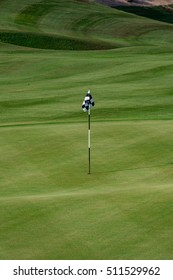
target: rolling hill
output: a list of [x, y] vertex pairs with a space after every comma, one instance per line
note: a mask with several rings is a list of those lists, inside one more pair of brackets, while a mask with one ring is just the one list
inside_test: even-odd
[[45, 0], [41, 1], [23, 1], [23, 3], [17, 1], [6, 12], [6, 1], [1, 2], [1, 9], [0, 13], [1, 17], [1, 25], [0, 38], [1, 42], [13, 44], [22, 46], [49, 49], [85, 50], [90, 49], [107, 49], [136, 44], [147, 44], [148, 39], [146, 38], [147, 34], [154, 36], [156, 31], [156, 38], [158, 32], [166, 33], [168, 42], [172, 41], [172, 26], [162, 24], [148, 19], [148, 20], [102, 6], [95, 3], [90, 3], [78, 1], [50, 1]]
[[173, 23], [173, 2], [172, 0], [164, 1], [157, 1], [159, 0], [152, 1], [134, 0], [98, 0], [97, 2], [101, 3], [110, 7], [114, 8], [130, 13], [145, 17], [159, 21], [170, 23]]

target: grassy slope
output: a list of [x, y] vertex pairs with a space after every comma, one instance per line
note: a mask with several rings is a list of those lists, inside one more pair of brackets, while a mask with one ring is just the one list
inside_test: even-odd
[[142, 8], [138, 6], [119, 6], [116, 8], [125, 11], [129, 13], [134, 13], [134, 14], [150, 18], [156, 20], [162, 21], [164, 22], [173, 23], [173, 12], [172, 5], [168, 6], [160, 6], [144, 7]]
[[[31, 32], [40, 36], [44, 31], [48, 35], [83, 40], [90, 37], [94, 43], [99, 41], [102, 49], [103, 42], [111, 46], [124, 46], [110, 50], [95, 51], [41, 50], [1, 43], [0, 48], [0, 79], [1, 86], [0, 103], [1, 113], [0, 136], [0, 212], [0, 259], [172, 259], [172, 178], [173, 149], [172, 144], [173, 125], [172, 100], [172, 77], [173, 59], [171, 39], [172, 26], [140, 18], [97, 5], [90, 5], [72, 1], [46, 1], [54, 5], [47, 15], [45, 1], [37, 6], [37, 12], [30, 18], [33, 5], [40, 1], [17, 1], [12, 5], [6, 0], [0, 1], [1, 9], [1, 32]], [[96, 106], [92, 111], [92, 176], [87, 176], [87, 116], [80, 109], [83, 98], [89, 86], [93, 92]], [[87, 20], [89, 14], [92, 24]]]

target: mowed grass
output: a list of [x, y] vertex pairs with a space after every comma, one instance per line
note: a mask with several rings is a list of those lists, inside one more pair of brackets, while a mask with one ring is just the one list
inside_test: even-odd
[[[52, 1], [54, 8], [45, 14], [46, 1], [39, 2], [25, 0], [9, 5], [9, 1], [0, 1], [3, 13], [2, 29], [6, 32], [20, 30], [36, 34], [47, 30], [49, 35], [54, 33], [51, 23], [51, 15], [58, 27], [58, 32], [69, 38], [84, 38], [84, 30], [75, 30], [81, 23], [73, 25], [73, 30], [66, 24], [68, 7], [76, 11], [75, 17], [68, 18], [73, 22], [77, 15], [86, 15], [94, 9], [98, 11], [97, 29], [86, 27], [87, 21], [82, 21], [87, 31], [101, 41], [113, 44], [119, 40], [124, 44], [122, 48], [115, 48], [111, 50], [75, 51], [61, 50], [26, 48], [20, 44], [12, 45], [1, 42], [0, 49], [0, 155], [0, 259], [173, 259], [173, 224], [172, 219], [173, 183], [173, 149], [172, 142], [173, 128], [172, 93], [173, 81], [172, 77], [173, 61], [171, 38], [172, 26], [154, 22], [154, 26], [146, 18], [146, 26], [150, 26], [148, 31], [143, 33], [137, 28], [131, 39], [127, 40], [119, 33], [119, 37], [113, 37], [113, 24], [107, 39], [103, 33], [103, 25], [99, 13], [110, 13], [111, 21], [114, 13], [120, 13], [118, 21], [121, 26], [121, 14], [133, 25], [141, 19], [100, 6], [69, 1]], [[87, 124], [87, 114], [82, 112], [81, 103], [89, 87], [92, 92], [96, 104], [91, 113], [91, 175], [88, 175]], [[64, 20], [56, 20], [55, 14], [59, 14], [56, 9], [57, 2], [62, 16], [64, 10]], [[37, 4], [38, 12], [29, 20], [30, 13], [34, 10], [32, 4]], [[125, 31], [130, 34], [131, 28]]]
[[172, 181], [173, 177], [172, 168], [173, 164], [172, 157], [173, 151], [171, 137], [173, 132], [172, 121], [154, 121], [152, 122], [116, 122], [94, 123], [92, 137], [92, 175], [87, 175], [87, 153], [85, 137], [86, 133], [84, 124], [59, 124], [1, 128], [1, 171], [1, 215], [1, 259], [124, 259], [172, 259]]

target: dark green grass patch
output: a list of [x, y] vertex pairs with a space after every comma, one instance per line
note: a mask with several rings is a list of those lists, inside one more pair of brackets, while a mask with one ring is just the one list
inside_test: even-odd
[[173, 24], [173, 9], [171, 5], [170, 7], [168, 6], [145, 7], [131, 6], [118, 6], [115, 8], [126, 12], [135, 14], [141, 16], [156, 20]]
[[116, 46], [114, 46], [103, 42], [94, 42], [86, 40], [69, 38], [65, 37], [56, 36], [52, 36], [44, 34], [25, 32], [1, 32], [0, 35], [0, 41], [6, 43], [33, 48], [47, 49], [62, 50], [89, 50], [110, 49]]

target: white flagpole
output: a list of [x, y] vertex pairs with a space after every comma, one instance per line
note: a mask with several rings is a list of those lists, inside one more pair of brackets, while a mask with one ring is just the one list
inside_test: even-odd
[[82, 108], [84, 112], [88, 111], [88, 174], [91, 174], [91, 141], [90, 139], [91, 135], [90, 126], [90, 111], [91, 107], [95, 105], [94, 101], [91, 94], [90, 95], [90, 91], [89, 89], [82, 104]]
[[90, 158], [91, 160], [90, 153], [91, 147], [90, 146], [91, 142], [90, 144], [90, 109], [89, 107], [88, 114], [88, 162], [89, 166], [88, 164], [89, 171], [88, 169], [88, 174], [90, 174]]

